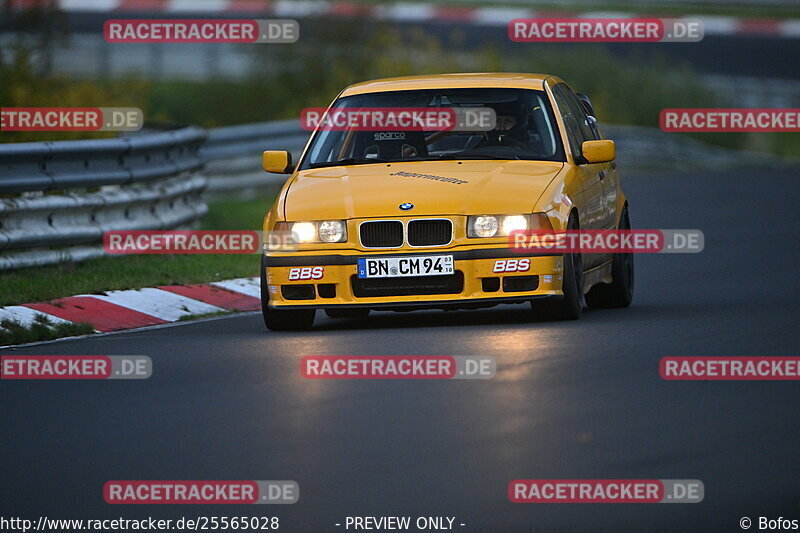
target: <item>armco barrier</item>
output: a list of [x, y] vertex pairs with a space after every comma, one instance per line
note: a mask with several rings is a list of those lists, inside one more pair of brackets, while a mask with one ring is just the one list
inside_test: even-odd
[[270, 182], [283, 181], [285, 176], [265, 174], [261, 166], [261, 154], [265, 149], [290, 150], [297, 159], [310, 134], [301, 128], [298, 120], [285, 120], [283, 121], [265, 122], [218, 128], [209, 130], [208, 141], [202, 152], [207, 161], [206, 170], [210, 191], [219, 191], [224, 192], [263, 185]]
[[201, 218], [208, 210], [202, 196], [208, 181], [199, 173], [205, 163], [199, 152], [208, 135], [200, 128], [188, 127], [172, 131], [104, 140], [0, 144], [0, 270], [81, 260], [102, 255], [101, 240], [104, 231], [115, 229], [169, 229], [179, 227]]
[[104, 255], [100, 243], [104, 232], [109, 230], [172, 229], [184, 226], [201, 218], [208, 211], [203, 195], [206, 190], [224, 192], [237, 191], [267, 185], [286, 177], [267, 175], [261, 168], [261, 152], [269, 148], [290, 150], [297, 156], [309, 136], [295, 119], [218, 128], [207, 131], [194, 127], [106, 140], [0, 144], [0, 270], [83, 260]]

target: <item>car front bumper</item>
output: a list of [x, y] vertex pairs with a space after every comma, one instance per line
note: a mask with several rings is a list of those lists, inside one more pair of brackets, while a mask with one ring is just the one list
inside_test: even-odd
[[[517, 254], [506, 248], [473, 248], [457, 247], [448, 250], [430, 249], [389, 253], [385, 252], [343, 251], [327, 254], [316, 252], [271, 253], [264, 255], [265, 278], [271, 306], [277, 309], [324, 308], [414, 308], [464, 306], [488, 306], [509, 302], [520, 302], [542, 297], [561, 295], [563, 256], [551, 254]], [[451, 275], [361, 279], [357, 278], [357, 260], [363, 257], [422, 256], [427, 255], [453, 255], [455, 273]], [[518, 270], [510, 272], [497, 270], [509, 268], [509, 262]], [[518, 265], [527, 265], [523, 260], [530, 261], [524, 271]]]

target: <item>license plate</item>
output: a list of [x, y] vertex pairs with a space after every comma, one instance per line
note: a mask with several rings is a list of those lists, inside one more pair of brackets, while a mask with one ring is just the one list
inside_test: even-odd
[[425, 255], [427, 256], [358, 258], [358, 278], [378, 278], [446, 275], [454, 273], [454, 263], [452, 255]]

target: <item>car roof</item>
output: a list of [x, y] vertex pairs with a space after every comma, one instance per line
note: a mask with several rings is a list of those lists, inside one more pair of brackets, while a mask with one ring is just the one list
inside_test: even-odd
[[545, 79], [553, 77], [545, 74], [513, 73], [458, 73], [454, 74], [424, 75], [379, 79], [359, 83], [349, 86], [342, 92], [341, 96], [348, 96], [369, 93], [408, 90], [451, 88], [478, 88], [482, 87], [543, 89]]

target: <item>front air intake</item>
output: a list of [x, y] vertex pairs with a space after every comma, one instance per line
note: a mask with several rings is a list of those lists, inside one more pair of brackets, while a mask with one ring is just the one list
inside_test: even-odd
[[360, 224], [360, 237], [362, 246], [368, 248], [389, 248], [402, 247], [404, 238], [402, 221], [367, 221]]
[[408, 243], [412, 246], [442, 246], [450, 243], [452, 239], [453, 228], [451, 220], [445, 219], [430, 219], [428, 220], [413, 220], [408, 223]]

